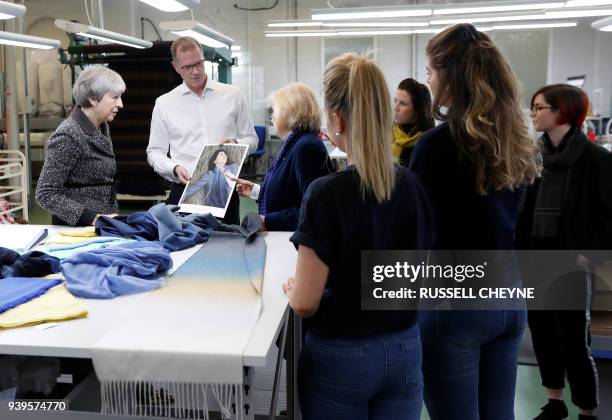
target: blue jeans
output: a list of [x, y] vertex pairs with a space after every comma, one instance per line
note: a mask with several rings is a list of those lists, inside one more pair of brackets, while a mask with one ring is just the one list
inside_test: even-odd
[[432, 420], [514, 420], [514, 404], [519, 345], [526, 326], [527, 312], [523, 309], [516, 310], [439, 310], [423, 311], [419, 313], [419, 323], [422, 337], [423, 353], [424, 392], [427, 409]]
[[362, 339], [331, 339], [319, 337], [309, 332], [306, 336], [304, 346], [300, 355], [298, 381], [300, 406], [304, 420], [316, 419], [353, 420], [369, 419], [402, 420], [420, 420], [423, 397], [423, 385], [421, 369], [421, 345], [418, 326], [416, 325], [407, 330], [378, 335]]

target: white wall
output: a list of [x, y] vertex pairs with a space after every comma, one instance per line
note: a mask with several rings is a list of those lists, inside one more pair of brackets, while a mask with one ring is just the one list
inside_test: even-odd
[[601, 115], [612, 115], [612, 33], [593, 30], [587, 21], [583, 21], [577, 28], [558, 29], [552, 32], [549, 61], [549, 72], [550, 76], [549, 83], [565, 82], [568, 77], [582, 75], [586, 76], [584, 89], [589, 96], [595, 108], [600, 108]]
[[[294, 0], [282, 0], [276, 8], [268, 11], [248, 12], [234, 9], [234, 3], [252, 7], [266, 5], [264, 0], [201, 0], [201, 6], [194, 12], [197, 20], [234, 38], [243, 49], [243, 56], [238, 67], [233, 68], [233, 82], [241, 88], [251, 106], [254, 121], [262, 124], [265, 114], [265, 100], [272, 91], [295, 80], [309, 84], [319, 95], [321, 86], [322, 58], [323, 41], [319, 38], [265, 38], [264, 33], [268, 20], [309, 19], [311, 8], [326, 8], [326, 0], [298, 0], [296, 9]], [[602, 107], [605, 114], [612, 114], [612, 34], [594, 31], [585, 21], [578, 28], [553, 30], [551, 35], [548, 74], [551, 82], [565, 81], [568, 76], [587, 74], [585, 90], [593, 98], [594, 89], [602, 88]], [[410, 36], [380, 36], [376, 41], [378, 61], [384, 72], [391, 91], [403, 78], [412, 76], [420, 81], [425, 82], [425, 46], [431, 35], [417, 35], [415, 43], [415, 69], [412, 68], [412, 41]], [[156, 25], [163, 20], [190, 19], [190, 13], [166, 14], [135, 0], [104, 0], [105, 26], [110, 30], [141, 36], [141, 16], [152, 20]], [[27, 0], [27, 23], [38, 22], [30, 28], [33, 34], [45, 36], [64, 36], [52, 26], [52, 18], [76, 19], [85, 22], [85, 14], [82, 0]], [[157, 39], [148, 22], [145, 26], [144, 37], [150, 40]], [[345, 1], [354, 5], [369, 3], [363, 0]], [[375, 2], [390, 4], [402, 2], [388, 0]], [[175, 37], [162, 32], [163, 39], [172, 39]]]

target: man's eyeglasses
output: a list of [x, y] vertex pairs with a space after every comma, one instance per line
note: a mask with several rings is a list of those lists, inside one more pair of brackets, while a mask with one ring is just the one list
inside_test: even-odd
[[530, 108], [530, 112], [534, 114], [539, 112], [544, 109], [555, 109], [554, 107], [550, 106], [542, 106], [532, 105]]
[[202, 70], [204, 66], [204, 60], [201, 60], [197, 62], [192, 64], [186, 65], [184, 65], [180, 67], [182, 71], [186, 72], [191, 73], [197, 68], [198, 70]]

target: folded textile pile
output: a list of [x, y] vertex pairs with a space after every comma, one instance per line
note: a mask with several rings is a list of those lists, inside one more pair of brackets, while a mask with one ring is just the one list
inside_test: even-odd
[[72, 295], [68, 292], [64, 284], [59, 284], [52, 287], [43, 294], [27, 302], [6, 311], [0, 314], [0, 329], [12, 328], [39, 324], [45, 322], [54, 322], [86, 317], [88, 313], [87, 308], [83, 302]]
[[39, 251], [33, 251], [22, 255], [10, 249], [0, 247], [0, 279], [7, 277], [40, 277], [59, 272], [60, 268], [60, 263], [59, 259]]
[[49, 279], [22, 277], [9, 277], [0, 280], [0, 314], [10, 309], [27, 302], [41, 295], [54, 286], [62, 282], [62, 279]]
[[71, 256], [76, 253], [98, 249], [107, 246], [133, 241], [133, 239], [117, 237], [97, 237], [93, 238], [82, 238], [87, 239], [81, 242], [77, 242], [61, 244], [45, 244], [42, 248], [47, 254], [58, 258], [62, 260]]
[[78, 253], [62, 261], [61, 268], [69, 291], [77, 297], [108, 299], [121, 295], [143, 292], [158, 288], [161, 284], [160, 276], [172, 267], [172, 260], [167, 250], [158, 242], [145, 242], [135, 241]]
[[120, 216], [113, 218], [102, 216], [96, 221], [96, 231], [102, 236], [128, 237], [140, 240], [159, 241], [167, 250], [176, 251], [188, 248], [200, 243], [207, 241], [213, 228], [203, 224], [197, 225], [188, 221], [180, 221], [174, 212], [178, 209], [178, 206], [170, 206], [163, 204], [157, 204], [147, 211], [136, 212], [126, 216]]

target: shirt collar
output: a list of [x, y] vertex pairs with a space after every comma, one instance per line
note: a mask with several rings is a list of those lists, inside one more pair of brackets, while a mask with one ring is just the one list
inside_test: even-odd
[[73, 111], [71, 115], [73, 119], [83, 130], [87, 134], [91, 136], [95, 136], [98, 130], [82, 110], [80, 106], [76, 106]]
[[[220, 84], [209, 77], [207, 80], [206, 87], [205, 85], [204, 93], [208, 90], [216, 90]], [[189, 89], [189, 88], [184, 81], [183, 82], [180, 86], [180, 94], [183, 95], [191, 93], [195, 95], [195, 93]]]

